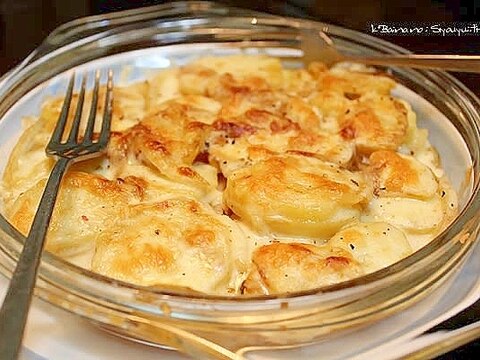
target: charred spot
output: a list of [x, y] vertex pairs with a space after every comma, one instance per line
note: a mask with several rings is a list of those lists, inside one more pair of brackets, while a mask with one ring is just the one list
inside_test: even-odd
[[161, 142], [157, 140], [151, 140], [146, 143], [146, 146], [150, 149], [156, 151], [162, 152], [164, 154], [169, 154], [169, 152], [166, 146]]
[[288, 150], [287, 152], [288, 154], [299, 155], [309, 157], [314, 157], [317, 155], [314, 153], [304, 151], [296, 150]]
[[350, 243], [349, 246], [352, 251], [353, 249], [354, 251], [355, 247], [354, 245]]
[[208, 164], [209, 162], [209, 152], [207, 151], [203, 151], [199, 153], [198, 153], [194, 160], [194, 162], [198, 162]]
[[351, 140], [355, 138], [356, 132], [354, 126], [351, 124], [349, 124], [341, 129], [340, 131], [340, 135], [343, 139], [347, 140]]
[[196, 172], [192, 169], [189, 167], [178, 167], [177, 170], [179, 174], [187, 177], [192, 178], [196, 176]]
[[241, 285], [239, 289], [240, 293], [240, 294], [244, 295], [247, 289], [247, 288], [245, 284], [246, 282], [246, 280], [244, 280]]
[[134, 176], [128, 176], [124, 179], [119, 179], [122, 181], [122, 185], [124, 183], [128, 185], [132, 185], [134, 188], [135, 193], [138, 197], [143, 198], [145, 193], [145, 189], [148, 187], [148, 183], [142, 178]]
[[266, 110], [265, 110], [254, 108], [250, 109], [245, 112], [245, 116], [250, 120], [258, 124], [267, 123], [271, 120], [271, 118], [275, 116], [274, 114]]
[[380, 194], [382, 191], [386, 191], [388, 189], [385, 187], [379, 187], [375, 188], [373, 192], [375, 196], [380, 196]]
[[[229, 217], [233, 220], [238, 221], [240, 220], [240, 217], [236, 214], [235, 213], [232, 208], [226, 207], [224, 208], [223, 209], [223, 214]], [[232, 232], [231, 229], [230, 232]]]
[[81, 217], [84, 222], [88, 222], [89, 220], [89, 219], [86, 215], [82, 215]]
[[217, 176], [217, 189], [221, 191], [222, 191], [226, 188], [227, 178], [222, 174], [224, 173], [218, 173]]
[[348, 258], [340, 256], [330, 256], [326, 258], [326, 264], [327, 266], [336, 267], [342, 267], [346, 266], [350, 264], [350, 260]]
[[359, 185], [359, 183], [353, 179], [350, 179], [351, 182], [358, 187]]
[[344, 92], [344, 97], [348, 99], [349, 100], [356, 100], [360, 98], [361, 96], [362, 95], [357, 93], [351, 92]]
[[160, 235], [160, 231], [161, 230], [157, 229], [154, 231], [156, 235]]
[[299, 124], [289, 119], [282, 120], [284, 121], [275, 120], [270, 123], [270, 129], [274, 134], [287, 132], [290, 131], [297, 131], [301, 130]]
[[235, 214], [234, 213], [231, 209], [231, 208], [228, 207], [224, 207], [223, 210], [223, 215], [225, 215], [229, 217], [231, 217]]
[[213, 128], [218, 131], [224, 131], [228, 137], [237, 138], [243, 135], [248, 134], [252, 134], [256, 132], [256, 130], [253, 126], [243, 123], [236, 123], [219, 120], [214, 122]]
[[203, 130], [207, 128], [209, 126], [206, 124], [201, 122], [195, 121], [191, 121], [193, 122], [188, 123], [187, 127], [186, 125], [187, 130]]

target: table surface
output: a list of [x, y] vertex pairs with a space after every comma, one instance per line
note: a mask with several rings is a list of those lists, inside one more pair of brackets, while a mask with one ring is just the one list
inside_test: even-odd
[[[364, 2], [357, 0], [330, 1], [312, 0], [291, 0], [287, 1], [269, 0], [259, 1], [243, 0], [240, 6], [261, 11], [290, 16], [305, 17], [369, 33], [371, 22], [387, 24], [400, 24], [413, 27], [417, 24], [444, 24], [453, 26], [453, 22], [464, 21], [480, 21], [480, 0], [465, 1], [453, 0], [404, 0], [400, 4], [385, 0], [374, 2]], [[150, 0], [78, 0], [74, 1], [52, 0], [0, 0], [0, 75], [7, 71], [17, 64], [25, 57], [58, 25], [79, 17], [162, 3], [166, 1]], [[416, 53], [471, 54], [480, 54], [480, 33], [475, 36], [385, 36], [381, 37]], [[435, 329], [450, 329], [467, 324], [480, 316], [480, 303], [473, 308], [465, 311], [453, 321], [447, 322]], [[471, 359], [480, 349], [480, 341], [476, 341], [441, 357], [441, 359]], [[480, 97], [480, 74], [452, 73], [479, 97]], [[221, 2], [238, 6], [239, 2], [226, 0]]]

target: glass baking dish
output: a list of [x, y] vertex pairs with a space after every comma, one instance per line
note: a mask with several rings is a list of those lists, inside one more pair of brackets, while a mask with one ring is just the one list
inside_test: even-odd
[[[49, 253], [44, 254], [40, 268], [36, 295], [50, 303], [86, 318], [115, 334], [147, 343], [175, 347], [191, 354], [204, 353], [203, 338], [233, 351], [249, 346], [288, 346], [314, 342], [340, 331], [350, 331], [402, 310], [427, 295], [441, 284], [462, 265], [477, 239], [479, 230], [480, 102], [469, 90], [451, 76], [443, 72], [392, 68], [391, 73], [401, 85], [395, 92], [412, 104], [420, 119], [419, 127], [429, 128], [431, 141], [440, 153], [444, 167], [460, 197], [460, 213], [456, 220], [431, 243], [402, 261], [369, 275], [336, 285], [288, 295], [238, 298], [192, 294], [176, 290], [136, 286], [107, 278], [71, 264]], [[154, 7], [80, 19], [62, 26], [53, 32], [42, 45], [0, 81], [0, 157], [6, 160], [21, 130], [19, 118], [23, 115], [31, 115], [38, 111], [43, 97], [50, 93], [60, 94], [59, 85], [69, 76], [65, 72], [73, 68], [83, 70], [113, 67], [119, 77], [122, 69], [129, 68], [127, 81], [148, 75], [149, 71], [183, 63], [207, 54], [222, 55], [234, 53], [264, 53], [280, 57], [287, 67], [302, 67], [301, 33], [324, 29], [341, 50], [352, 53], [385, 54], [407, 53], [404, 49], [364, 34], [318, 22], [280, 17], [232, 8], [208, 2], [179, 2]], [[10, 277], [24, 240], [0, 213], [0, 261], [2, 273]]]

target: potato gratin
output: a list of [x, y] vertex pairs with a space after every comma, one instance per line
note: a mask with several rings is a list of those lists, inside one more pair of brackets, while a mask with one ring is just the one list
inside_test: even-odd
[[[283, 69], [279, 59], [265, 57], [232, 56], [203, 58], [183, 67], [165, 70], [146, 81], [115, 88], [112, 136], [107, 153], [101, 158], [74, 165], [64, 179], [47, 238], [47, 250], [109, 277], [145, 286], [175, 286], [211, 294], [273, 294], [306, 290], [347, 280], [375, 271], [399, 261], [430, 241], [452, 220], [457, 210], [456, 196], [442, 170], [437, 154], [427, 139], [427, 130], [417, 128], [415, 114], [406, 102], [391, 95], [396, 83], [389, 77], [360, 68], [337, 67], [329, 69], [320, 63], [313, 63], [306, 69]], [[30, 125], [13, 150], [3, 178], [4, 211], [12, 224], [26, 235], [54, 160], [46, 157], [44, 149], [58, 118], [63, 98], [47, 100], [38, 119], [27, 119]]]

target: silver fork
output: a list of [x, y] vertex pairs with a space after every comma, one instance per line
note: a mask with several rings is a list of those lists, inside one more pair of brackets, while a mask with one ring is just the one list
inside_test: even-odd
[[301, 48], [304, 53], [304, 62], [308, 64], [313, 61], [321, 61], [329, 67], [339, 62], [354, 62], [369, 65], [392, 66], [406, 67], [426, 69], [441, 69], [450, 71], [480, 73], [480, 55], [448, 55], [426, 54], [413, 54], [391, 55], [385, 54], [368, 56], [360, 54], [353, 55], [340, 52], [327, 34], [323, 31], [306, 30], [301, 32]]
[[108, 71], [108, 79], [103, 118], [100, 135], [97, 141], [93, 138], [95, 121], [97, 109], [100, 77], [100, 73], [98, 70], [95, 74], [95, 81], [90, 111], [83, 139], [78, 139], [86, 86], [86, 77], [83, 77], [82, 82], [72, 126], [66, 141], [62, 140], [65, 129], [70, 108], [75, 80], [75, 73], [71, 77], [61, 112], [52, 136], [46, 148], [47, 155], [56, 157], [57, 159], [46, 185], [29, 233], [25, 241], [24, 247], [11, 280], [10, 285], [0, 312], [0, 359], [5, 360], [16, 359], [20, 348], [30, 305], [35, 285], [37, 272], [47, 232], [62, 178], [70, 164], [74, 162], [97, 156], [106, 148], [109, 140], [112, 111], [113, 89], [112, 71]]

